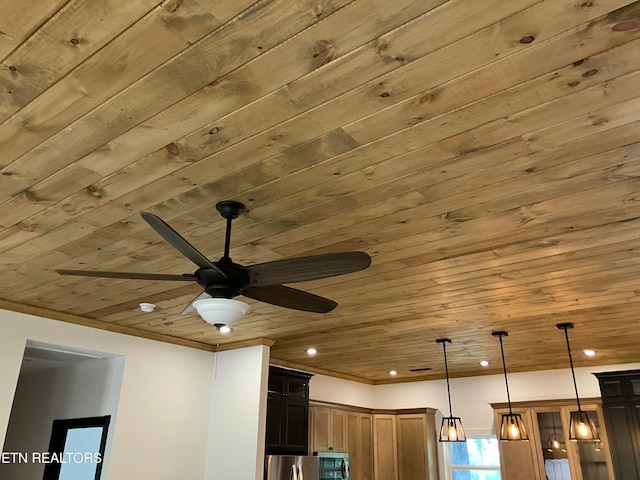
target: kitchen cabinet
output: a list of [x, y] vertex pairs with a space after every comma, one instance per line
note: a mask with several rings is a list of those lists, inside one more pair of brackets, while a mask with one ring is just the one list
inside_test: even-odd
[[373, 414], [373, 438], [374, 450], [373, 454], [374, 460], [374, 480], [399, 480], [398, 473], [397, 429], [396, 426], [397, 419], [395, 414]]
[[437, 441], [435, 419], [436, 410], [427, 408], [406, 410], [375, 410], [358, 407], [311, 402], [310, 411], [310, 438], [311, 452], [324, 451], [343, 451], [350, 455], [351, 480], [438, 480]]
[[342, 409], [319, 406], [312, 406], [310, 409], [312, 428], [311, 452], [322, 452], [326, 451], [335, 452], [346, 452], [346, 411]]
[[[500, 441], [500, 451], [502, 480], [519, 480], [523, 478], [539, 480], [614, 480], [611, 457], [600, 399], [581, 399], [582, 410], [591, 412], [600, 435], [600, 441], [586, 442], [569, 441], [570, 412], [578, 410], [575, 400], [561, 400], [512, 403], [513, 412], [521, 414], [529, 437], [529, 441]], [[501, 415], [509, 411], [507, 404], [493, 404], [496, 431], [500, 430]]]
[[374, 430], [374, 480], [438, 480], [437, 439], [435, 420], [436, 409], [424, 409], [402, 410], [396, 411], [392, 414], [373, 414]]
[[271, 366], [269, 372], [267, 403], [266, 436], [265, 449], [266, 455], [279, 454], [306, 455], [308, 450], [309, 428], [309, 407], [308, 386], [311, 375], [304, 373]]
[[396, 419], [398, 467], [399, 479], [426, 480], [438, 478], [437, 445], [435, 418], [434, 413], [427, 413], [397, 414]]
[[613, 465], [617, 480], [640, 480], [640, 371], [607, 372], [595, 374], [599, 381], [602, 398], [604, 417], [610, 439]]
[[351, 480], [373, 480], [373, 423], [372, 414], [368, 413], [346, 411], [347, 438], [347, 451], [350, 455], [351, 475]]

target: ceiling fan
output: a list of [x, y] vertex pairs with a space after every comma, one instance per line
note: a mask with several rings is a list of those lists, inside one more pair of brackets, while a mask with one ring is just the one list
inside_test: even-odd
[[152, 213], [142, 211], [141, 216], [158, 234], [199, 267], [193, 274], [162, 274], [102, 271], [56, 270], [58, 274], [127, 279], [182, 281], [195, 281], [205, 290], [190, 302], [182, 313], [190, 313], [196, 309], [194, 305], [200, 299], [230, 299], [240, 295], [271, 304], [292, 309], [311, 312], [326, 313], [334, 309], [338, 305], [335, 301], [284, 285], [294, 283], [330, 277], [367, 269], [371, 262], [369, 254], [358, 251], [322, 254], [281, 260], [245, 266], [233, 262], [229, 255], [232, 221], [246, 209], [243, 204], [235, 201], [227, 200], [216, 203], [216, 209], [226, 221], [224, 255], [217, 261], [213, 263], [164, 221]]

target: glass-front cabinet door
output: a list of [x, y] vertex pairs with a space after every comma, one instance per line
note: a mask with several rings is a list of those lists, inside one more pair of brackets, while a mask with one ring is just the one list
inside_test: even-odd
[[539, 411], [536, 413], [538, 426], [538, 447], [541, 454], [542, 466], [548, 480], [573, 480], [570, 470], [569, 456], [566, 441], [567, 435], [563, 424], [563, 420], [560, 409], [556, 411]]
[[[571, 412], [577, 411], [576, 403], [569, 400], [557, 400], [513, 403], [513, 410], [521, 413], [526, 423], [530, 423], [531, 429], [528, 442], [500, 442], [502, 480], [521, 480], [525, 478], [547, 480], [615, 480], [604, 420], [599, 399], [585, 399], [581, 404], [583, 411], [589, 412], [595, 423], [600, 437], [598, 441], [569, 441], [569, 429]], [[499, 415], [507, 410], [505, 404], [492, 404], [495, 414], [496, 428], [499, 428]], [[526, 449], [530, 452], [527, 458]], [[516, 449], [518, 455], [513, 454]]]
[[[570, 442], [569, 454], [574, 457], [575, 469], [579, 480], [614, 480], [611, 464], [610, 452], [607, 443], [607, 437], [604, 428], [604, 422], [601, 410], [593, 406], [586, 406], [583, 410], [589, 411], [599, 433], [600, 438], [596, 441], [582, 441], [578, 442], [574, 441]], [[570, 416], [569, 408], [564, 412], [565, 416], [564, 420], [568, 424]], [[577, 411], [573, 407], [570, 411]]]

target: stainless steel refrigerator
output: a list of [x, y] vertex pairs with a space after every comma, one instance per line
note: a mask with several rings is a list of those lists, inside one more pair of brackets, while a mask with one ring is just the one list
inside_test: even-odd
[[276, 455], [267, 456], [265, 463], [265, 480], [349, 480], [349, 455], [345, 453], [322, 453], [312, 456], [298, 456]]

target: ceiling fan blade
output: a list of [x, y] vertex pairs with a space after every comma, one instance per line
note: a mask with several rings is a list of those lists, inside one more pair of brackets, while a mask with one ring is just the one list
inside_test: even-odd
[[207, 298], [211, 298], [211, 296], [205, 292], [202, 292], [197, 296], [182, 310], [181, 314], [188, 314], [197, 312], [197, 311], [194, 306], [193, 303], [198, 300]]
[[358, 271], [367, 268], [371, 263], [371, 259], [368, 254], [358, 251], [324, 254], [274, 261], [248, 266], [252, 286], [278, 285], [319, 279]]
[[69, 270], [61, 269], [55, 271], [60, 274], [65, 275], [70, 275], [96, 277], [109, 278], [129, 279], [148, 280], [190, 281], [197, 281], [197, 276], [190, 274], [181, 274], [183, 275], [167, 274], [141, 273], [105, 271], [91, 271]]
[[212, 268], [222, 275], [226, 278], [228, 276], [193, 246], [177, 232], [165, 222], [154, 214], [147, 212], [142, 212], [141, 215], [146, 222], [162, 237], [175, 248], [197, 265], [202, 268]]
[[281, 285], [270, 286], [250, 287], [242, 293], [243, 295], [253, 299], [279, 306], [304, 311], [320, 313], [326, 313], [334, 309], [338, 305], [335, 301], [300, 290]]

